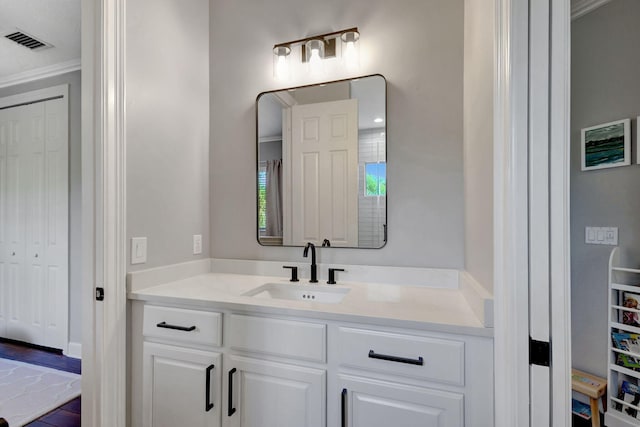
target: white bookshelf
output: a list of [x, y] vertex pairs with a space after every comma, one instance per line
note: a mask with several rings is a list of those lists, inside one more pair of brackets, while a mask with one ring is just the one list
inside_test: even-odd
[[[605, 415], [605, 423], [607, 427], [625, 427], [640, 426], [640, 371], [629, 368], [617, 363], [620, 355], [626, 355], [640, 360], [640, 354], [618, 348], [613, 344], [612, 333], [619, 333], [640, 334], [640, 327], [623, 323], [623, 313], [637, 313], [640, 320], [640, 309], [624, 307], [623, 302], [623, 296], [626, 291], [640, 295], [640, 269], [624, 267], [619, 265], [619, 247], [612, 250], [609, 261], [608, 310], [608, 366], [607, 409]], [[629, 394], [625, 396], [620, 394], [621, 386], [625, 381], [639, 389], [636, 399]]]

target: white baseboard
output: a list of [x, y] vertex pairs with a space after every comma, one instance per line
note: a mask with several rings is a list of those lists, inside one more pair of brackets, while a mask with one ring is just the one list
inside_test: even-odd
[[66, 354], [65, 355], [72, 358], [81, 359], [82, 357], [82, 344], [80, 343], [73, 342], [69, 342], [68, 346], [68, 350]]
[[460, 290], [474, 313], [483, 323], [484, 327], [494, 327], [493, 310], [493, 296], [483, 287], [466, 271], [462, 271], [460, 274]]

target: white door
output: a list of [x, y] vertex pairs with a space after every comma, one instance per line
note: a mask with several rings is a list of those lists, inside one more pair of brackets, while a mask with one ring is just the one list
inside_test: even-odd
[[358, 242], [358, 110], [357, 99], [298, 105], [292, 107], [291, 169], [292, 209], [284, 209], [285, 212], [292, 212], [291, 225], [292, 234], [290, 243], [286, 234], [283, 238], [287, 244], [301, 245], [307, 242], [320, 243], [325, 239], [329, 239], [332, 246], [357, 246]]
[[234, 356], [230, 356], [225, 360], [226, 402], [224, 415], [224, 426], [231, 427], [324, 427], [326, 415], [325, 391], [326, 387], [326, 374], [324, 370]]
[[145, 342], [143, 361], [143, 427], [172, 427], [176, 426], [193, 427], [219, 427], [221, 420], [221, 358], [219, 353]]
[[0, 138], [4, 140], [0, 147], [0, 197], [3, 220], [0, 224], [0, 312], [5, 313], [4, 322], [0, 323], [0, 332], [4, 337], [44, 346], [67, 350], [68, 320], [68, 158], [67, 99], [62, 98], [0, 110]]
[[343, 427], [386, 427], [391, 426], [414, 427], [458, 427], [464, 425], [464, 399], [462, 394], [398, 384], [391, 382], [344, 376], [340, 376], [339, 381], [340, 389], [335, 391], [340, 393], [341, 419], [340, 424], [334, 424]]

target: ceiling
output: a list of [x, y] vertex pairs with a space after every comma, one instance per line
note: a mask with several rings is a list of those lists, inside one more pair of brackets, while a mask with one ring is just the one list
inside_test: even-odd
[[[81, 0], [0, 0], [0, 87], [6, 86], [80, 68], [81, 30], [80, 18], [81, 14], [80, 5]], [[54, 46], [47, 49], [32, 51], [3, 37], [17, 29]], [[611, 0], [571, 0], [573, 18], [577, 18], [605, 4]]]
[[[0, 87], [19, 82], [30, 76], [34, 76], [40, 73], [54, 73], [66, 70], [79, 69], [81, 47], [80, 0], [0, 0]], [[17, 30], [54, 46], [50, 48], [33, 51], [5, 38], [6, 34]]]

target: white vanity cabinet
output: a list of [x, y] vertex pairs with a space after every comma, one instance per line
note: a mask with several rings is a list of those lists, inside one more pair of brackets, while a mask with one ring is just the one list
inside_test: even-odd
[[141, 417], [137, 418], [143, 427], [167, 427], [178, 426], [201, 427], [217, 427], [221, 426], [222, 354], [211, 349], [221, 344], [222, 314], [205, 311], [146, 305], [143, 309], [142, 332], [143, 338], [141, 351], [142, 361], [141, 396], [133, 400], [141, 406]]
[[326, 369], [315, 367], [326, 362], [326, 325], [322, 323], [250, 315], [230, 314], [227, 323], [229, 352], [225, 355], [226, 385], [226, 414], [223, 425], [227, 427], [326, 427]]
[[[132, 427], [190, 426], [259, 427], [484, 427], [493, 425], [493, 345], [491, 337], [437, 332], [425, 329], [422, 324], [372, 318], [343, 318], [304, 310], [289, 311], [285, 314], [259, 306], [214, 304], [212, 310], [164, 307], [141, 301], [133, 301], [132, 318]], [[181, 328], [166, 328], [161, 322]]]

